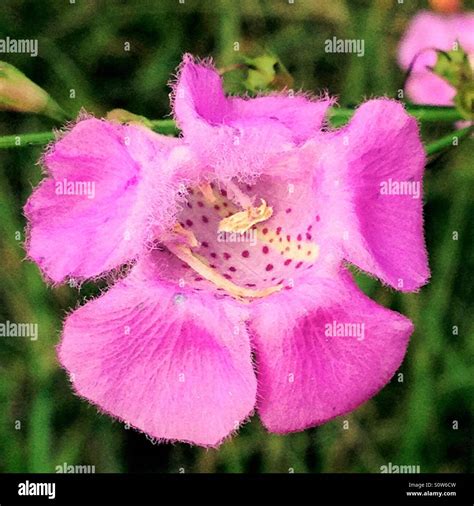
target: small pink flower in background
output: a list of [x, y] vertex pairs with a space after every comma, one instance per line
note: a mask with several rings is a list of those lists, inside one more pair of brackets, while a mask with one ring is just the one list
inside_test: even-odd
[[403, 69], [407, 70], [415, 59], [411, 73], [406, 84], [406, 90], [409, 98], [415, 103], [445, 106], [452, 105], [456, 90], [440, 77], [436, 75], [427, 68], [435, 65], [437, 57], [434, 49], [449, 51], [455, 49], [456, 40], [460, 45], [470, 56], [471, 63], [474, 59], [474, 13], [470, 12], [463, 13], [441, 14], [426, 11], [422, 11], [415, 16], [410, 23], [400, 43], [398, 57], [400, 65]]
[[[350, 411], [374, 395], [390, 380], [402, 361], [413, 326], [408, 319], [373, 302], [358, 289], [344, 263], [349, 261], [397, 290], [415, 291], [426, 282], [429, 274], [423, 236], [421, 187], [425, 158], [416, 123], [397, 102], [385, 99], [369, 101], [359, 107], [349, 125], [334, 132], [325, 128], [325, 114], [332, 101], [326, 98], [315, 100], [283, 93], [255, 98], [228, 98], [224, 94], [220, 77], [210, 63], [198, 63], [186, 55], [174, 86], [173, 109], [183, 135], [178, 139], [163, 137], [138, 126], [123, 126], [91, 118], [82, 119], [47, 151], [44, 160], [48, 175], [24, 208], [29, 222], [28, 253], [52, 282], [92, 278], [131, 262], [130, 271], [100, 296], [68, 315], [59, 347], [59, 359], [70, 375], [76, 392], [108, 413], [160, 440], [181, 440], [204, 446], [217, 446], [256, 410], [271, 432], [286, 433], [317, 425]], [[65, 180], [72, 183], [95, 182], [95, 198], [55, 192], [56, 183]]]

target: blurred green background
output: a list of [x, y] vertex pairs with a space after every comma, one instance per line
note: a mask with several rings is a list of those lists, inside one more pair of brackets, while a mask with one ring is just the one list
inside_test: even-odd
[[[206, 450], [183, 444], [157, 444], [104, 415], [74, 396], [64, 373], [54, 355], [65, 313], [98, 290], [96, 286], [86, 285], [79, 290], [68, 286], [50, 288], [44, 283], [37, 267], [25, 260], [23, 204], [42, 176], [37, 162], [41, 147], [0, 150], [0, 206], [1, 298], [0, 321], [38, 322], [40, 339], [0, 338], [0, 472], [54, 472], [57, 465], [94, 465], [97, 472], [292, 472], [379, 472], [382, 464], [420, 465], [422, 472], [461, 472], [473, 469], [473, 372], [472, 249], [473, 140], [469, 140], [432, 161], [427, 168], [425, 202], [426, 233], [433, 279], [419, 294], [399, 294], [358, 273], [363, 290], [384, 306], [403, 312], [415, 322], [416, 329], [400, 372], [381, 393], [348, 416], [341, 417], [319, 428], [285, 436], [268, 434], [255, 415], [236, 437], [223, 444], [219, 450]], [[234, 64], [241, 55], [270, 50], [279, 57], [295, 80], [295, 87], [339, 96], [340, 105], [355, 105], [369, 96], [395, 96], [405, 77], [396, 65], [396, 46], [409, 20], [419, 9], [428, 7], [425, 2], [313, 0], [249, 0], [239, 1], [199, 0], [121, 1], [47, 0], [37, 1], [3, 0], [0, 7], [0, 38], [39, 38], [39, 56], [0, 55], [46, 89], [71, 115], [83, 108], [99, 115], [118, 106], [153, 119], [169, 115], [168, 82], [184, 52], [214, 57], [218, 65]], [[2, 112], [0, 116], [0, 135], [44, 131], [55, 125], [52, 121], [36, 116]], [[365, 39], [365, 55], [324, 53], [324, 41], [331, 37]], [[448, 123], [423, 127], [423, 138], [430, 141], [447, 133], [454, 127]], [[240, 52], [234, 51], [234, 42], [240, 42]], [[123, 50], [127, 41], [131, 51]]]

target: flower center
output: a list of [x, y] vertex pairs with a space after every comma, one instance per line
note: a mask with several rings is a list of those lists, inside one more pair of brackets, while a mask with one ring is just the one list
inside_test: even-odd
[[[194, 288], [207, 281], [214, 289], [245, 302], [270, 295], [283, 289], [292, 287], [292, 276], [300, 271], [302, 267], [310, 268], [318, 257], [319, 247], [311, 239], [311, 225], [307, 226], [304, 236], [300, 233], [291, 236], [288, 221], [281, 218], [281, 204], [275, 196], [277, 207], [277, 217], [273, 206], [266, 203], [273, 200], [271, 192], [267, 192], [264, 198], [259, 195], [261, 189], [247, 186], [245, 193], [242, 185], [231, 182], [220, 188], [214, 183], [208, 183], [190, 189], [186, 206], [178, 216], [178, 222], [171, 233], [163, 242], [169, 252], [183, 263], [186, 283], [192, 284]], [[282, 213], [288, 217], [288, 209]], [[192, 280], [191, 271], [195, 274]]]

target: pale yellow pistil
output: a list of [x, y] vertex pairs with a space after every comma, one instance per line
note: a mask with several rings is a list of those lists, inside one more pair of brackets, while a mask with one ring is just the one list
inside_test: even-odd
[[268, 206], [265, 200], [261, 199], [261, 205], [258, 207], [251, 206], [244, 210], [225, 218], [220, 221], [218, 229], [219, 232], [228, 232], [243, 233], [249, 230], [253, 225], [267, 220], [272, 216], [273, 212], [272, 207]]
[[205, 279], [213, 283], [216, 287], [221, 288], [226, 291], [235, 298], [241, 301], [248, 299], [259, 298], [265, 297], [282, 289], [284, 285], [278, 285], [256, 290], [239, 286], [227, 279], [208, 265], [196, 254], [187, 246], [181, 244], [171, 243], [165, 245], [175, 256], [188, 265], [197, 273]]

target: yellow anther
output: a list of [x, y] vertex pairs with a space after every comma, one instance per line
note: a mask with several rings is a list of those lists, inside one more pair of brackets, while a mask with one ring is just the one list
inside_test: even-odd
[[218, 229], [219, 232], [230, 232], [243, 233], [249, 230], [253, 225], [267, 220], [272, 216], [273, 212], [272, 207], [268, 206], [265, 200], [261, 199], [261, 205], [258, 207], [248, 207], [246, 210], [238, 212], [220, 221]]
[[198, 186], [199, 189], [203, 195], [204, 198], [207, 202], [212, 204], [216, 202], [216, 197], [211, 187], [210, 183], [204, 183]]
[[200, 244], [196, 238], [194, 233], [192, 231], [184, 229], [183, 226], [178, 223], [176, 223], [173, 228], [172, 230], [174, 234], [182, 237], [185, 239], [186, 243], [189, 247], [198, 247]]

